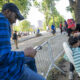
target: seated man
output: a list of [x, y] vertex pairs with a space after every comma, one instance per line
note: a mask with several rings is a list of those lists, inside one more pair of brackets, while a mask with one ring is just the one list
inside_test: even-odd
[[[2, 13], [0, 13], [0, 80], [45, 80], [41, 75], [37, 74], [37, 72], [35, 64], [35, 60], [34, 58], [36, 54], [36, 50], [34, 50], [34, 49], [30, 47], [31, 48], [25, 48], [25, 50], [23, 51], [11, 51], [11, 45], [10, 41], [11, 33], [11, 29], [10, 25], [11, 25], [16, 22], [16, 18], [17, 19], [21, 20], [25, 18], [20, 14], [19, 10], [15, 4], [11, 3], [7, 3], [5, 4], [4, 4], [2, 9]], [[27, 65], [25, 65], [23, 64], [27, 63]]]

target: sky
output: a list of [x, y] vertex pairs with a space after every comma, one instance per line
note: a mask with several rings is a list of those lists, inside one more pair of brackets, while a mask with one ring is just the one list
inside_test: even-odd
[[66, 10], [66, 7], [69, 6], [69, 0], [59, 0], [61, 1], [57, 1], [56, 4], [56, 8], [58, 11], [66, 20], [72, 18], [71, 13]]
[[41, 20], [42, 22], [46, 19], [44, 19], [44, 14], [41, 13], [37, 8], [33, 7], [32, 6], [30, 11], [29, 12], [29, 16], [28, 14], [27, 20], [29, 20], [33, 26], [34, 25], [36, 28], [38, 25], [38, 21]]
[[[32, 6], [29, 12], [29, 14], [27, 18], [27, 20], [29, 20], [33, 26], [34, 25], [36, 28], [38, 25], [38, 20], [41, 20], [43, 23], [44, 19], [45, 21], [44, 14], [39, 11], [38, 9], [33, 6]], [[69, 6], [69, 1], [67, 0], [59, 0], [61, 1], [57, 1], [56, 4], [56, 8], [61, 15], [67, 20], [67, 19], [72, 18], [71, 13], [66, 11], [66, 7]], [[38, 0], [40, 2], [43, 0]]]

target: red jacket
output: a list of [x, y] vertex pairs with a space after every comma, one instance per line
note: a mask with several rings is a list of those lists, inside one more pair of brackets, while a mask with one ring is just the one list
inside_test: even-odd
[[60, 30], [62, 28], [62, 24], [60, 24]]

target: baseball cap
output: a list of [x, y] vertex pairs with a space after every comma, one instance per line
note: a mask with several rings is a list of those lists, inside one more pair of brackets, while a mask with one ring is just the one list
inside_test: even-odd
[[73, 27], [75, 27], [75, 21], [72, 19], [68, 19], [67, 21], [68, 27], [69, 29]]
[[7, 9], [9, 9], [11, 11], [16, 13], [17, 15], [17, 19], [21, 20], [25, 19], [24, 18], [21, 14], [17, 6], [13, 3], [7, 3], [3, 5], [2, 10], [3, 11]]

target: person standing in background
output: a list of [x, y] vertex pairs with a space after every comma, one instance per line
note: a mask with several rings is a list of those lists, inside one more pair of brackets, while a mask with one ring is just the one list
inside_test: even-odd
[[61, 21], [60, 26], [61, 35], [62, 33], [63, 29], [62, 31], [63, 26]]
[[51, 31], [54, 35], [56, 33], [56, 29], [54, 24], [52, 24], [51, 27]]
[[14, 34], [13, 35], [13, 39], [17, 50], [18, 48], [18, 38], [17, 31], [16, 30]]

